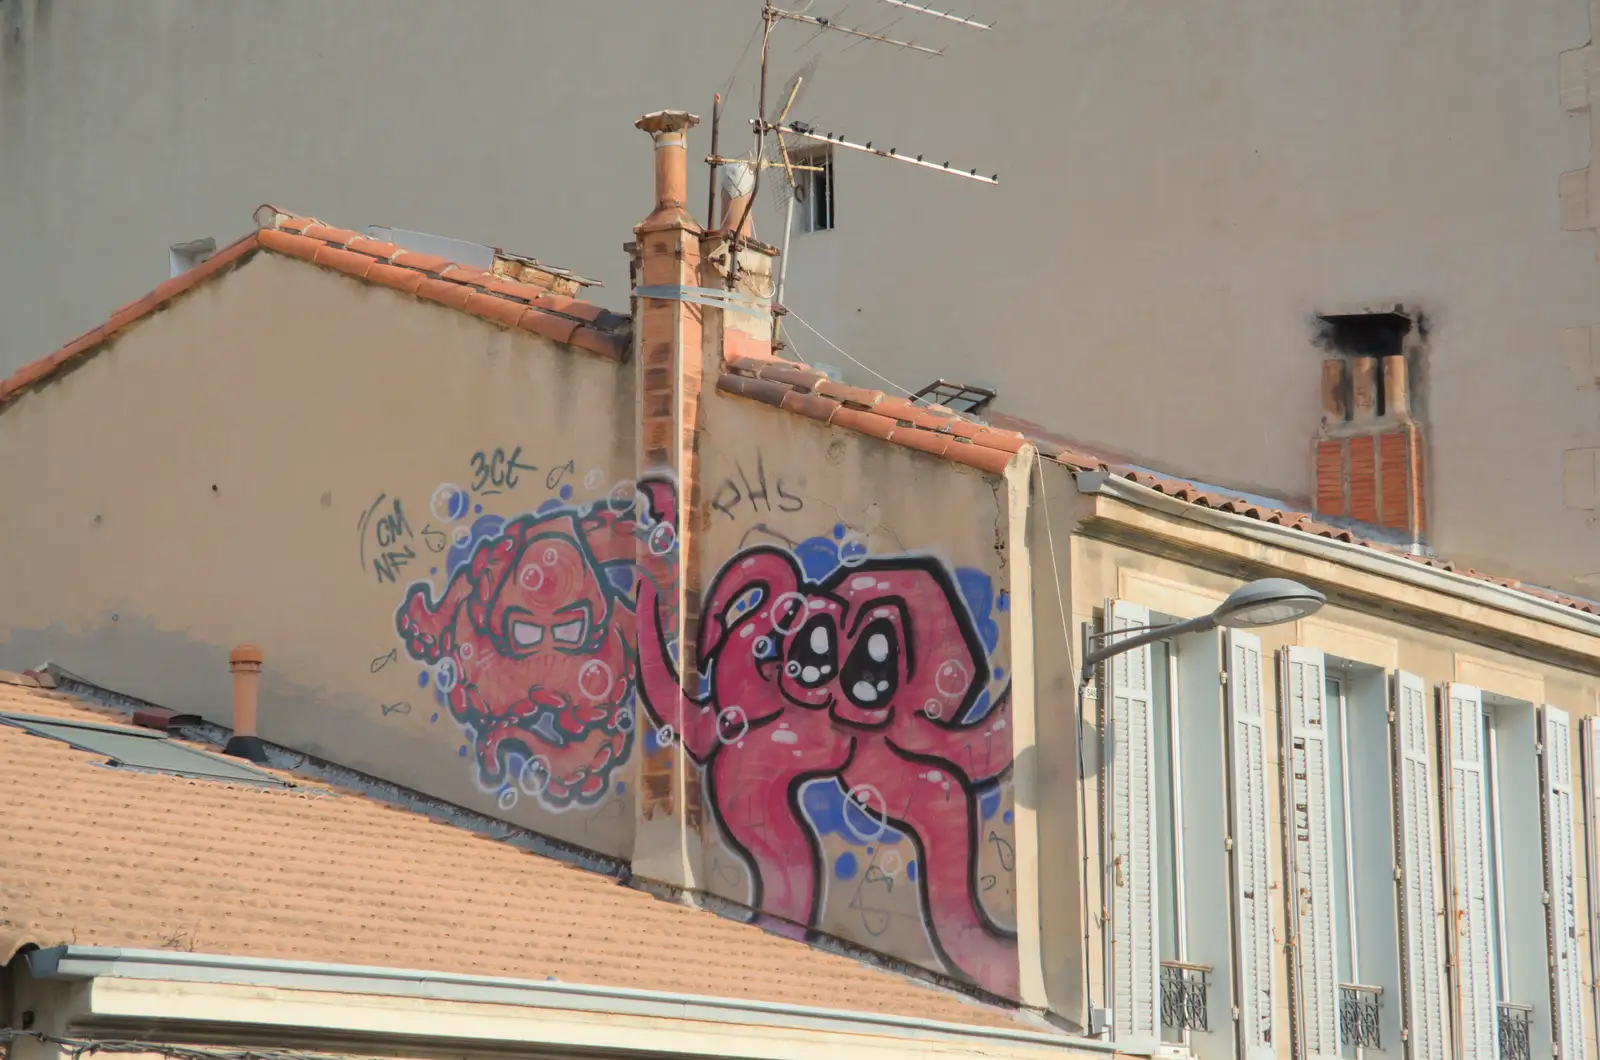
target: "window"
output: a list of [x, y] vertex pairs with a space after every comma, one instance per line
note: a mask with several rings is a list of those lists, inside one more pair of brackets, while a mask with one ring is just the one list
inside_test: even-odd
[[[1229, 835], [1249, 833], [1233, 826], [1218, 805], [1218, 792], [1228, 788], [1225, 724], [1217, 675], [1222, 669], [1222, 643], [1216, 633], [1187, 635], [1131, 651], [1108, 663], [1104, 703], [1108, 739], [1108, 871], [1113, 919], [1109, 952], [1113, 964], [1114, 1018], [1118, 1042], [1157, 1041], [1186, 1046], [1201, 1060], [1232, 1060], [1235, 1037], [1231, 976], [1232, 936], [1229, 910]], [[1166, 624], [1178, 619], [1116, 600], [1110, 608], [1115, 630]], [[1237, 850], [1265, 849], [1262, 844], [1238, 843]]]
[[832, 147], [821, 147], [816, 149], [795, 152], [792, 157], [796, 165], [810, 168], [798, 170], [796, 176], [796, 196], [800, 206], [802, 231], [809, 233], [833, 229], [835, 225], [834, 182]]
[[1531, 703], [1485, 692], [1471, 685], [1447, 685], [1449, 830], [1454, 916], [1459, 923], [1457, 995], [1466, 1053], [1508, 1060], [1551, 1060], [1554, 1023], [1549, 1010], [1552, 994], [1567, 996], [1566, 980], [1577, 974], [1575, 958], [1551, 952], [1548, 917], [1562, 914], [1546, 905], [1546, 899], [1571, 885], [1551, 882], [1570, 874], [1571, 843], [1559, 840], [1570, 825], [1550, 831], [1556, 841], [1547, 848], [1544, 833], [1552, 827], [1548, 809], [1562, 797], [1571, 805], [1570, 777], [1557, 792], [1540, 753], [1540, 726], [1561, 723], [1553, 736], [1560, 756], [1569, 756], [1565, 716], [1546, 707], [1544, 715]]
[[1394, 811], [1391, 794], [1387, 675], [1378, 668], [1327, 657], [1320, 651], [1296, 646], [1285, 650], [1279, 663], [1288, 823], [1285, 846], [1292, 883], [1286, 895], [1298, 955], [1293, 1014], [1309, 1058], [1355, 1057], [1401, 1042], [1397, 1010], [1401, 974], [1393, 941], [1399, 933], [1399, 912], [1394, 897]]
[[1385, 677], [1380, 671], [1325, 658], [1325, 698], [1330, 766], [1330, 821], [1335, 922], [1335, 948], [1340, 1054], [1353, 1059], [1361, 1049], [1383, 1049], [1385, 1040], [1399, 1042], [1398, 1029], [1390, 1009], [1397, 1004], [1399, 969], [1387, 940], [1399, 933], [1390, 875], [1393, 849], [1387, 761]]

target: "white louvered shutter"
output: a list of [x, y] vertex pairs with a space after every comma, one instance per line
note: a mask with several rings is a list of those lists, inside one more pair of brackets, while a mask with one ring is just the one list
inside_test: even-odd
[[1333, 848], [1329, 735], [1326, 724], [1324, 661], [1321, 651], [1291, 646], [1286, 652], [1283, 688], [1283, 717], [1289, 733], [1290, 819], [1287, 823], [1293, 854], [1292, 906], [1296, 917], [1298, 960], [1297, 1001], [1300, 1037], [1307, 1060], [1337, 1060], [1340, 1054], [1339, 999], [1333, 868]]
[[1546, 889], [1550, 899], [1547, 908], [1552, 983], [1552, 1007], [1557, 1055], [1562, 1060], [1580, 1060], [1584, 1054], [1582, 1016], [1584, 1000], [1576, 904], [1577, 857], [1576, 846], [1576, 801], [1572, 769], [1572, 730], [1567, 712], [1547, 705], [1543, 709], [1543, 753], [1541, 757]]
[[[1108, 785], [1108, 884], [1111, 894], [1112, 931], [1113, 1029], [1118, 1044], [1156, 1043], [1160, 1036], [1160, 982], [1157, 902], [1156, 807], [1154, 765], [1156, 757], [1151, 690], [1152, 653], [1147, 645], [1114, 657], [1106, 664], [1109, 686], [1106, 697]], [[1113, 600], [1108, 607], [1111, 631], [1149, 626], [1149, 609]]]
[[1237, 918], [1234, 943], [1240, 1032], [1244, 1060], [1270, 1060], [1274, 1059], [1272, 976], [1272, 935], [1269, 816], [1266, 782], [1268, 765], [1267, 742], [1262, 704], [1262, 664], [1260, 639], [1251, 634], [1231, 630], [1228, 635], [1228, 748], [1231, 791], [1232, 886]]
[[[1600, 762], [1596, 759], [1600, 751], [1600, 717], [1583, 718], [1584, 807], [1585, 825], [1587, 836], [1585, 867], [1589, 890], [1589, 918], [1588, 931], [1591, 968], [1596, 969], [1596, 977], [1600, 977], [1600, 925], [1597, 921], [1600, 915], [1600, 873], [1596, 867], [1600, 862]], [[1596, 990], [1594, 997], [1596, 1022], [1600, 1024], [1600, 990]]]
[[1451, 910], [1456, 929], [1459, 1030], [1464, 1057], [1497, 1057], [1497, 1020], [1490, 897], [1491, 849], [1488, 830], [1486, 758], [1481, 690], [1464, 684], [1448, 684], [1445, 693], [1449, 739], [1450, 828], [1453, 886]]
[[1440, 899], [1438, 841], [1433, 808], [1435, 787], [1429, 737], [1431, 714], [1426, 687], [1419, 676], [1397, 671], [1395, 678], [1395, 830], [1402, 918], [1404, 973], [1404, 1020], [1409, 1060], [1448, 1060], [1450, 1047], [1444, 972], [1446, 962], [1444, 909]]

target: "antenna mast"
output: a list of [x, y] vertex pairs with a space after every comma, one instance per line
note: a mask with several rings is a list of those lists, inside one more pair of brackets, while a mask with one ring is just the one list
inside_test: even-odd
[[[992, 185], [998, 185], [998, 175], [982, 176], [975, 169], [966, 170], [924, 160], [924, 155], [908, 156], [893, 148], [886, 151], [873, 147], [872, 140], [860, 145], [829, 133], [820, 135], [810, 124], [789, 120], [789, 113], [806, 79], [802, 74], [795, 77], [777, 121], [768, 119], [768, 82], [770, 43], [777, 22], [786, 21], [813, 27], [820, 32], [835, 32], [861, 41], [883, 44], [934, 56], [943, 56], [942, 49], [838, 24], [831, 19], [805, 14], [809, 1], [798, 11], [778, 8], [773, 0], [762, 0], [762, 37], [759, 80], [758, 116], [750, 122], [755, 134], [752, 192], [736, 225], [732, 228], [728, 288], [733, 289], [739, 275], [741, 235], [759, 194], [763, 169], [780, 165], [785, 171], [789, 192], [780, 267], [772, 303], [774, 352], [782, 348], [779, 322], [785, 311], [782, 301], [796, 184], [794, 172], [823, 168], [793, 163], [784, 135], [855, 150]], [[894, 7], [981, 31], [991, 30], [993, 25], [903, 0], [879, 0]], [[766, 161], [767, 134], [776, 135], [782, 161]], [[737, 162], [718, 156], [715, 146], [707, 162], [713, 166]]]

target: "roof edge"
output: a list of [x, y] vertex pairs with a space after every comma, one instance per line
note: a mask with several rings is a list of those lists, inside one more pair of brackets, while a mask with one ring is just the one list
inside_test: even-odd
[[1110, 1043], [1062, 1034], [964, 1024], [877, 1013], [668, 992], [545, 981], [279, 959], [238, 957], [182, 951], [64, 945], [28, 953], [29, 972], [38, 979], [75, 980], [120, 979], [261, 987], [581, 1011], [598, 1015], [691, 1019], [722, 1024], [805, 1029], [927, 1040], [933, 1036], [952, 1042], [997, 1042], [1109, 1053], [1118, 1051]]
[[1028, 441], [1018, 432], [995, 429], [975, 423], [939, 406], [920, 406], [885, 393], [843, 384], [806, 364], [772, 357], [743, 355], [724, 358], [715, 388], [724, 395], [744, 398], [834, 427], [841, 427], [994, 475], [1002, 475]]
[[1302, 554], [1316, 556], [1428, 590], [1440, 592], [1522, 617], [1592, 636], [1600, 636], [1600, 617], [1566, 604], [1547, 600], [1496, 582], [1429, 565], [1355, 541], [1348, 541], [1307, 533], [1300, 529], [1185, 501], [1107, 470], [1077, 471], [1074, 476], [1080, 493], [1104, 496], [1207, 525]]
[[631, 319], [595, 305], [557, 294], [536, 285], [508, 279], [432, 256], [411, 252], [266, 205], [254, 212], [258, 229], [226, 246], [204, 262], [156, 286], [152, 291], [115, 310], [106, 321], [55, 351], [27, 364], [0, 382], [0, 411], [22, 394], [87, 360], [123, 331], [159, 311], [184, 294], [240, 266], [261, 250], [268, 250], [446, 306], [512, 330], [521, 330], [622, 363], [631, 351]]

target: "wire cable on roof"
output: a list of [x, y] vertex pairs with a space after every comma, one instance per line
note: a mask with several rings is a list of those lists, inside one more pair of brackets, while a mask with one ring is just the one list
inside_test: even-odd
[[912, 391], [889, 379], [843, 349], [820, 333], [800, 316], [792, 307], [785, 305], [786, 314], [792, 317], [813, 334], [838, 353], [876, 378], [911, 398], [916, 397]]

